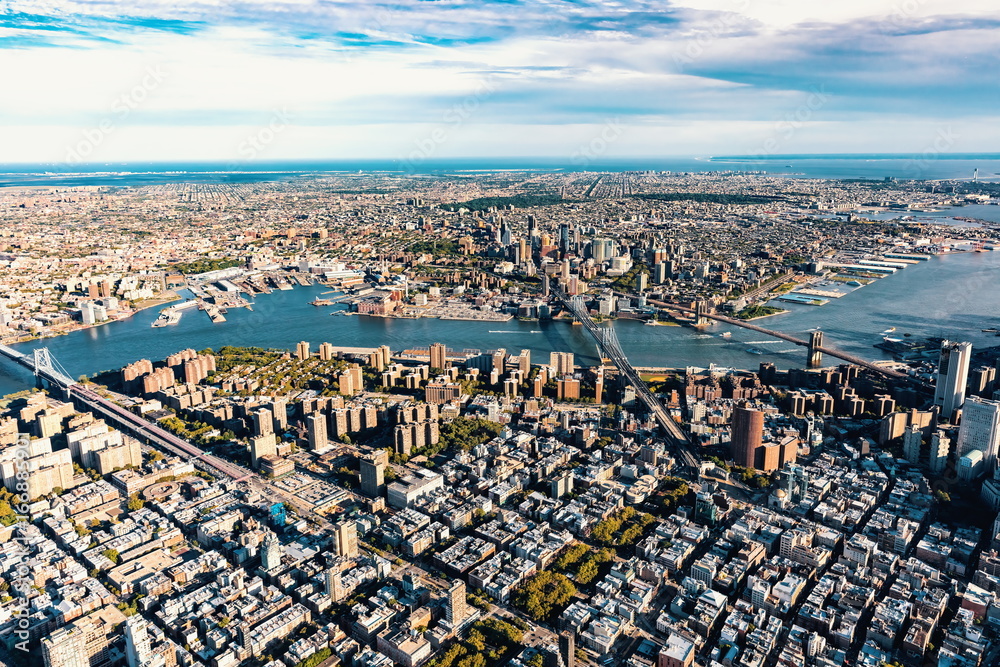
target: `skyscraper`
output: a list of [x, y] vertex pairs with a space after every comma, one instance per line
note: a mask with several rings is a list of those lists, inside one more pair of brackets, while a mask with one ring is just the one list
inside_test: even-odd
[[511, 245], [512, 241], [512, 227], [507, 221], [503, 221], [500, 226], [500, 243], [505, 246]]
[[458, 627], [466, 616], [466, 588], [465, 583], [461, 580], [455, 580], [448, 590], [446, 613], [446, 617], [449, 625], [453, 628]]
[[430, 358], [429, 362], [431, 367], [443, 370], [447, 367], [446, 354], [446, 346], [441, 343], [433, 343], [430, 347]]
[[614, 256], [615, 250], [615, 244], [612, 239], [598, 238], [591, 241], [591, 255], [595, 263], [602, 263], [609, 260]]
[[309, 343], [305, 341], [302, 341], [297, 344], [296, 355], [297, 359], [302, 360], [308, 359], [310, 355], [310, 347]]
[[128, 667], [143, 667], [152, 656], [151, 646], [146, 619], [137, 614], [126, 619], [126, 654]]
[[972, 350], [971, 344], [967, 342], [955, 342], [944, 340], [941, 347], [935, 391], [934, 404], [940, 406], [942, 418], [951, 420], [956, 410], [961, 407], [964, 401]]
[[384, 472], [388, 464], [388, 452], [380, 449], [373, 452], [368, 456], [362, 457], [360, 461], [361, 489], [366, 496], [374, 498], [382, 496], [385, 490]]
[[998, 450], [1000, 446], [1000, 402], [971, 396], [965, 403], [957, 440], [957, 455], [960, 459], [973, 451], [981, 451], [983, 455], [983, 462], [987, 472], [996, 469]]
[[731, 441], [733, 458], [737, 465], [751, 468], [756, 467], [757, 450], [761, 447], [763, 437], [764, 413], [760, 411], [738, 406], [733, 412], [732, 423], [732, 434]]
[[559, 650], [562, 661], [565, 667], [575, 667], [575, 633], [571, 630], [565, 630], [559, 634]]
[[274, 430], [283, 431], [287, 428], [287, 398], [277, 398], [272, 401], [271, 408], [272, 416], [274, 421], [273, 428]]
[[261, 436], [274, 433], [274, 418], [271, 412], [268, 408], [261, 408], [253, 412], [252, 417], [254, 424], [255, 435]]
[[518, 357], [518, 367], [522, 375], [522, 378], [527, 378], [530, 373], [531, 367], [531, 354], [530, 349], [522, 349]]
[[336, 551], [338, 556], [345, 558], [356, 558], [358, 555], [357, 523], [352, 520], [344, 520], [336, 523], [333, 537]]
[[321, 412], [317, 412], [306, 417], [307, 429], [307, 437], [310, 450], [315, 451], [321, 450], [328, 445], [327, 428], [327, 419], [325, 414]]

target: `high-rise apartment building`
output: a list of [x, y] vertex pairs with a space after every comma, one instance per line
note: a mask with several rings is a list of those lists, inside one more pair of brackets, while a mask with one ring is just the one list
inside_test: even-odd
[[946, 468], [950, 451], [951, 439], [941, 431], [935, 431], [931, 438], [929, 465], [930, 473], [939, 475], [943, 474]]
[[317, 412], [307, 416], [306, 419], [308, 443], [310, 450], [315, 451], [321, 450], [328, 445], [327, 427], [327, 416], [321, 412]]
[[957, 445], [957, 457], [963, 457], [973, 451], [979, 451], [983, 453], [983, 465], [988, 472], [996, 469], [998, 450], [1000, 450], [1000, 402], [971, 396], [965, 403], [962, 413], [961, 425], [958, 432]]
[[903, 435], [903, 448], [904, 458], [912, 464], [917, 464], [921, 453], [923, 438], [923, 431], [918, 424], [909, 425]]
[[89, 660], [85, 649], [86, 641], [85, 632], [79, 628], [72, 626], [67, 626], [56, 630], [41, 642], [42, 655], [45, 667], [90, 667]]
[[550, 365], [554, 370], [556, 376], [571, 374], [575, 371], [574, 354], [567, 352], [550, 352]]
[[447, 597], [446, 617], [449, 624], [452, 628], [457, 628], [466, 617], [467, 613], [466, 586], [464, 582], [456, 579], [448, 590]]
[[338, 556], [345, 558], [356, 558], [359, 552], [358, 547], [357, 522], [350, 520], [344, 520], [339, 522], [335, 525], [333, 538], [336, 550]]
[[433, 343], [430, 347], [430, 355], [429, 362], [431, 368], [435, 368], [443, 370], [447, 368], [446, 347], [443, 343]]
[[385, 450], [379, 449], [360, 459], [361, 490], [367, 496], [373, 498], [383, 496], [385, 492], [384, 474], [388, 463], [388, 454]]
[[152, 656], [151, 643], [148, 631], [147, 622], [141, 615], [137, 614], [129, 617], [126, 622], [126, 655], [128, 667], [144, 667]]

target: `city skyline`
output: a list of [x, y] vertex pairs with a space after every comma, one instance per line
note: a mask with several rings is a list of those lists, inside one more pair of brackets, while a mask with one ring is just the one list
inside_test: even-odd
[[274, 7], [259, 2], [214, 6], [191, 2], [176, 5], [63, 2], [13, 2], [0, 18], [0, 60], [14, 94], [0, 108], [6, 162], [53, 162], [144, 160], [221, 160], [243, 165], [263, 160], [379, 158], [418, 161], [462, 156], [549, 156], [573, 159], [725, 154], [773, 156], [798, 153], [889, 152], [912, 154], [982, 151], [1000, 147], [992, 72], [997, 64], [996, 33], [1000, 15], [987, 1], [837, 4], [688, 0], [674, 3], [456, 3], [297, 4]]
[[0, 198], [0, 524], [0, 613], [0, 662], [11, 667], [183, 667], [201, 663], [250, 667], [320, 667], [336, 660], [351, 667], [565, 667], [622, 664], [638, 667], [881, 664], [995, 665], [1000, 656], [1000, 471], [1000, 325], [998, 184], [974, 179], [816, 178], [757, 172], [583, 171], [255, 174], [248, 182], [167, 170], [116, 181], [117, 174], [8, 174]]
[[0, 108], [0, 667], [995, 667], [1000, 666], [1000, 110], [1000, 11], [995, 0], [630, 0], [178, 0], [7, 0], [0, 11], [0, 61], [7, 93]]

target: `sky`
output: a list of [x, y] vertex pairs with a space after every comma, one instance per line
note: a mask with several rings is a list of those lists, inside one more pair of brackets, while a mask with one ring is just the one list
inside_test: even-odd
[[0, 162], [60, 163], [213, 159], [237, 164], [286, 159], [394, 159], [414, 163], [452, 157], [544, 156], [581, 164], [596, 160], [641, 157], [891, 152], [909, 155], [1000, 151], [1000, 5], [994, 0], [703, 0], [612, 2], [580, 0], [266, 1], [0, 0]]

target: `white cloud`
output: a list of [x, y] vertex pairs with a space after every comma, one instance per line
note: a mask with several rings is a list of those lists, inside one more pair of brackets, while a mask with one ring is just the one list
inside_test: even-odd
[[[786, 152], [832, 150], [920, 150], [919, 137], [947, 118], [971, 126], [968, 115], [997, 107], [988, 102], [996, 87], [986, 85], [997, 59], [997, 8], [981, 0], [907, 0], [816, 3], [786, 0], [680, 0], [668, 6], [652, 2], [579, 5], [551, 0], [511, 5], [456, 1], [404, 3], [394, 10], [350, 2], [320, 4], [304, 0], [161, 4], [62, 0], [42, 4], [13, 1], [12, 10], [59, 16], [76, 29], [61, 36], [20, 26], [0, 28], [0, 41], [40, 35], [73, 48], [11, 42], [19, 48], [0, 48], [0, 68], [8, 94], [0, 103], [5, 160], [56, 160], [96, 127], [112, 124], [94, 155], [102, 159], [232, 159], [244, 137], [260, 130], [279, 109], [291, 117], [291, 127], [257, 157], [402, 157], [431, 129], [445, 125], [450, 138], [434, 147], [441, 155], [569, 153], [608, 117], [618, 114], [634, 129], [615, 142], [614, 151], [675, 154], [754, 151], [774, 124], [796, 110], [810, 90], [826, 85], [830, 98], [797, 133]], [[445, 115], [473, 99], [477, 110], [455, 128]], [[134, 17], [206, 22], [181, 26], [150, 26]], [[984, 138], [966, 151], [996, 148], [996, 136]]]

